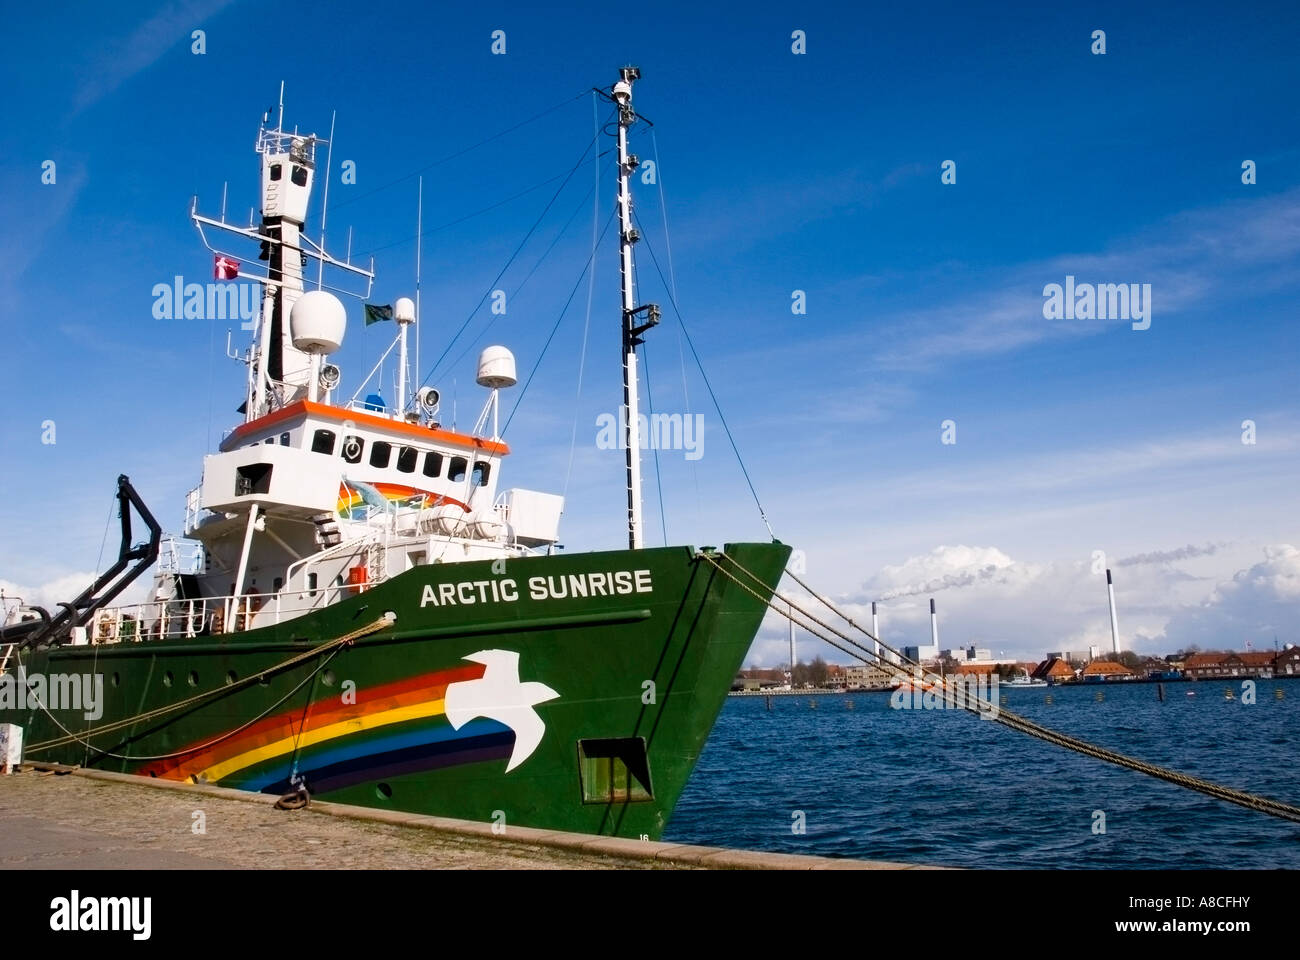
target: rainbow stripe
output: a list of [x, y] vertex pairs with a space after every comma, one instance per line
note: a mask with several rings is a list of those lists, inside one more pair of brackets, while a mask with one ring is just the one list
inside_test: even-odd
[[356, 691], [353, 703], [344, 703], [341, 694], [264, 719], [228, 738], [204, 747], [209, 737], [178, 758], [145, 766], [138, 773], [187, 782], [232, 783], [242, 788], [271, 793], [289, 793], [294, 771], [303, 777], [314, 794], [338, 789], [370, 780], [467, 763], [509, 758], [514, 742], [514, 732], [499, 722], [478, 717], [455, 731], [445, 717], [444, 702], [448, 684], [481, 678], [486, 670], [483, 664], [473, 663]]
[[[425, 497], [430, 505], [439, 503], [458, 506], [467, 512], [469, 508], [459, 500], [445, 495], [407, 485], [382, 482], [366, 482], [374, 488], [390, 503], [400, 503], [416, 498]], [[340, 483], [337, 510], [339, 516], [346, 519], [360, 519], [364, 516], [366, 504], [361, 494], [344, 483]]]

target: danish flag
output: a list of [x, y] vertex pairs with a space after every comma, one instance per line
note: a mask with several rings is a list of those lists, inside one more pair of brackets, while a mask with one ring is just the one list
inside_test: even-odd
[[232, 280], [238, 278], [240, 262], [235, 259], [221, 255], [216, 255], [214, 262], [214, 280]]

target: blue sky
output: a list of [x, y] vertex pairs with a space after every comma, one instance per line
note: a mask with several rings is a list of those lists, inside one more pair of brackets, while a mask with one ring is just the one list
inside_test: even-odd
[[[666, 305], [647, 347], [656, 410], [705, 415], [704, 457], [660, 453], [669, 542], [719, 543], [765, 535], [648, 253], [671, 259], [683, 313], [777, 534], [805, 551], [811, 580], [852, 605], [887, 596], [883, 626], [899, 643], [924, 640], [926, 596], [938, 598], [945, 642], [979, 642], [1030, 657], [1064, 646], [1108, 641], [1104, 586], [1090, 570], [1097, 549], [1115, 566], [1125, 644], [1144, 650], [1299, 641], [1297, 306], [1300, 283], [1300, 142], [1296, 10], [1287, 3], [1232, 10], [1204, 3], [1135, 12], [1127, 4], [999, 5], [994, 13], [951, 3], [849, 11], [836, 4], [655, 5], [653, 9], [578, 3], [563, 18], [529, 4], [446, 10], [423, 4], [290, 4], [270, 23], [252, 2], [195, 2], [11, 14], [0, 47], [0, 76], [10, 91], [0, 141], [5, 354], [0, 582], [34, 596], [66, 598], [96, 566], [115, 474], [128, 472], [166, 525], [177, 529], [202, 456], [237, 419], [243, 367], [223, 358], [226, 323], [153, 319], [151, 288], [178, 275], [205, 282], [212, 264], [186, 217], [191, 196], [216, 215], [226, 181], [232, 218], [256, 201], [255, 126], [286, 80], [286, 119], [324, 136], [337, 109], [329, 246], [376, 254], [378, 303], [413, 292], [416, 171], [425, 168], [422, 375], [492, 282], [552, 194], [594, 133], [590, 86], [608, 86], [624, 62], [642, 67], [636, 104], [656, 126], [638, 128], [633, 149], [659, 161], [669, 234], [656, 188], [637, 184], [640, 295]], [[595, 448], [595, 418], [618, 404], [617, 263], [609, 243], [599, 253], [582, 397], [575, 397], [587, 286], [581, 286], [510, 430], [506, 485], [563, 489], [577, 420], [564, 540], [569, 549], [616, 547], [622, 542], [622, 455]], [[472, 380], [476, 349], [503, 341], [530, 371], [590, 251], [594, 164], [576, 173], [500, 285], [512, 294], [505, 318], [478, 313], [435, 380], [466, 426], [482, 399]], [[1118, 320], [1046, 321], [1041, 290], [1070, 274], [1083, 282], [1152, 284], [1151, 329]], [[356, 306], [339, 363], [351, 388], [387, 345], [388, 329], [363, 330]], [[652, 458], [647, 458], [649, 543], [662, 542]], [[776, 663], [783, 631], [769, 622], [751, 656]], [[554, 106], [547, 116], [457, 158], [436, 162]], [[611, 166], [600, 166], [600, 224], [612, 207]], [[807, 315], [791, 313], [792, 290], [807, 292]], [[339, 182], [341, 161], [356, 162], [357, 184]], [[1106, 55], [1090, 53], [1094, 29], [1106, 31]], [[495, 29], [506, 31], [506, 55], [489, 52]], [[1257, 443], [1240, 443], [1244, 419], [1256, 421]], [[806, 31], [807, 54], [791, 53], [793, 30]], [[945, 419], [956, 421], [957, 443], [939, 442]], [[1256, 162], [1257, 183], [1242, 184], [1242, 161]], [[192, 54], [192, 30], [205, 30], [206, 53]], [[57, 183], [40, 183], [45, 160], [56, 161]], [[41, 444], [44, 420], [56, 422], [57, 443]], [[956, 184], [940, 183], [945, 160], [956, 162]]]

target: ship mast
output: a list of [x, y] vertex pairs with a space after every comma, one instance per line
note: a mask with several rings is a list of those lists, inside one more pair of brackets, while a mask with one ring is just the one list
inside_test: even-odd
[[640, 430], [636, 347], [642, 343], [641, 334], [659, 322], [659, 307], [653, 303], [637, 307], [635, 295], [634, 246], [639, 239], [639, 233], [632, 224], [632, 205], [629, 182], [631, 174], [639, 165], [639, 157], [628, 152], [628, 131], [638, 118], [632, 107], [632, 83], [641, 78], [638, 67], [629, 66], [620, 69], [620, 80], [612, 87], [612, 96], [618, 108], [618, 212], [620, 228], [620, 270], [622, 294], [622, 338], [624, 402], [623, 406], [628, 498], [628, 526], [629, 548], [642, 548], [642, 507], [640, 465]]

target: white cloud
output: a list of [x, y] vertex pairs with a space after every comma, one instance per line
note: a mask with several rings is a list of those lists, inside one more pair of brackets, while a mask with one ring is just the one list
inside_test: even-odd
[[70, 602], [87, 588], [95, 580], [95, 574], [74, 572], [62, 575], [41, 585], [24, 585], [0, 578], [0, 623], [6, 622], [6, 618], [14, 614], [20, 601], [27, 606], [41, 606], [54, 615], [60, 602]]
[[[985, 646], [997, 653], [1036, 661], [1053, 649], [1084, 649], [1094, 644], [1107, 651], [1112, 645], [1105, 576], [1094, 572], [1091, 558], [1037, 562], [1017, 560], [995, 546], [942, 546], [880, 569], [856, 589], [832, 600], [859, 624], [870, 626], [870, 602], [877, 601], [882, 640], [896, 647], [929, 642], [929, 597], [936, 598], [941, 647]], [[1264, 561], [1245, 567], [1259, 551], [1258, 545], [1222, 543], [1211, 549], [1185, 547], [1134, 558], [1115, 581], [1121, 648], [1154, 655], [1172, 652], [1190, 645], [1242, 649], [1249, 638], [1257, 649], [1271, 648], [1275, 631], [1280, 642], [1297, 642], [1296, 625], [1300, 611], [1300, 551], [1288, 544], [1266, 546]], [[788, 660], [785, 620], [772, 613], [764, 624], [747, 662], [773, 666]], [[819, 654], [842, 663], [849, 658], [800, 630], [797, 638], [802, 660]]]
[[1256, 650], [1272, 649], [1275, 636], [1280, 643], [1300, 641], [1295, 631], [1300, 609], [1300, 550], [1288, 543], [1265, 547], [1265, 559], [1219, 583], [1201, 603], [1177, 611], [1170, 619], [1164, 631], [1165, 641], [1183, 647], [1194, 643], [1204, 649], [1244, 649], [1248, 640]]

